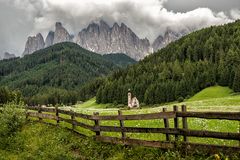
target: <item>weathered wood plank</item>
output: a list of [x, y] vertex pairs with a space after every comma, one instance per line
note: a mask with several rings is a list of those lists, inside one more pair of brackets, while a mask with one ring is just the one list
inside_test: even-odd
[[217, 119], [234, 120], [240, 120], [240, 112], [178, 112], [175, 114], [179, 117], [189, 117], [196, 118], [213, 119]]
[[92, 120], [92, 115], [83, 114], [81, 113], [76, 113], [75, 111], [75, 116], [80, 118]]
[[125, 131], [123, 132], [138, 133], [158, 133], [167, 134], [187, 136], [194, 137], [201, 137], [212, 138], [227, 139], [236, 140], [240, 140], [240, 133], [233, 133], [223, 132], [207, 131], [197, 130], [193, 130], [170, 128], [149, 128], [131, 127], [124, 127], [106, 126], [94, 126], [94, 131], [114, 132], [120, 132]]
[[58, 112], [62, 114], [66, 114], [71, 116], [72, 114], [72, 112], [67, 110], [63, 110], [59, 109]]
[[123, 132], [138, 133], [155, 133], [172, 134], [177, 135], [181, 133], [176, 129], [174, 128], [148, 128], [132, 127], [123, 127], [107, 126], [99, 126], [97, 127], [98, 126], [94, 127], [95, 132], [96, 131], [101, 130], [99, 131], [110, 132], [120, 132], [125, 131]]
[[197, 137], [212, 138], [224, 139], [235, 140], [240, 140], [240, 133], [236, 133], [224, 132], [206, 131], [200, 130], [190, 130], [182, 129], [178, 129], [179, 131], [179, 135], [189, 136], [193, 137]]
[[161, 112], [159, 113], [142, 114], [130, 115], [117, 115], [101, 116], [92, 116], [91, 119], [94, 120], [147, 120], [158, 119], [171, 118], [175, 118], [176, 116], [177, 115], [173, 112]]
[[96, 140], [98, 141], [110, 143], [116, 144], [129, 145], [143, 146], [150, 147], [155, 147], [165, 149], [169, 149], [174, 148], [174, 144], [169, 142], [152, 141], [141, 140], [137, 139], [128, 139], [130, 138], [123, 139], [115, 137], [109, 137], [99, 136], [95, 136]]
[[[41, 107], [41, 111], [46, 112], [53, 112], [54, 113], [55, 112], [55, 108], [45, 107]], [[26, 108], [29, 110], [34, 110], [38, 111], [39, 109], [39, 107], [37, 106], [27, 106]]]
[[55, 113], [55, 108], [51, 108], [41, 107], [41, 110], [44, 112], [50, 112]]
[[[95, 139], [98, 141], [115, 144], [130, 145], [143, 146], [148, 147], [152, 147], [166, 149], [175, 149], [176, 147], [174, 143], [169, 142], [153, 141], [149, 141], [136, 139], [132, 139], [126, 138], [128, 139], [123, 139], [115, 137], [111, 137], [95, 136]], [[240, 151], [240, 147], [225, 146], [215, 145], [203, 144], [195, 143], [183, 142], [179, 144], [178, 143], [178, 148], [181, 148], [182, 151], [195, 151], [197, 150], [204, 153], [209, 153], [214, 154], [212, 153], [217, 153], [220, 151], [223, 153], [239, 152]]]
[[38, 106], [27, 106], [25, 107], [29, 110], [34, 110], [38, 111]]
[[56, 120], [56, 116], [55, 115], [47, 114], [40, 113], [36, 112], [27, 112], [29, 118], [30, 117], [34, 117], [44, 119]]

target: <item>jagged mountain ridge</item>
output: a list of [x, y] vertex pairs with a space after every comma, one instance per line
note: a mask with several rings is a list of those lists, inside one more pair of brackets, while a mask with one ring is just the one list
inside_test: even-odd
[[56, 43], [67, 42], [67, 41], [76, 43], [82, 47], [89, 50], [100, 54], [123, 53], [136, 60], [142, 59], [147, 55], [164, 47], [168, 44], [178, 39], [187, 34], [187, 32], [178, 33], [168, 29], [164, 35], [164, 36], [159, 35], [152, 45], [147, 38], [141, 39], [127, 26], [122, 22], [120, 26], [115, 22], [111, 28], [105, 21], [101, 20], [100, 19], [99, 23], [93, 23], [89, 24], [87, 28], [82, 29], [75, 37], [71, 36], [68, 31], [64, 28], [60, 22], [56, 22], [55, 27], [55, 31], [50, 31], [47, 36], [44, 42], [43, 37], [39, 32], [36, 36], [30, 37], [32, 36], [28, 37], [23, 55], [30, 54], [38, 50], [51, 46]]
[[116, 23], [111, 27], [105, 22], [101, 20], [100, 24], [94, 23], [90, 24], [86, 29], [84, 29], [80, 32], [79, 33], [77, 37], [77, 44], [78, 44], [83, 47], [90, 50], [101, 54], [118, 53], [124, 53], [133, 58], [137, 60], [139, 60], [145, 57], [150, 51], [150, 43], [148, 39], [147, 38], [143, 39], [141, 39], [129, 28], [123, 23], [122, 22], [120, 26]]
[[23, 55], [31, 54], [32, 53], [36, 51], [44, 48], [45, 43], [43, 37], [41, 33], [39, 33], [35, 36], [29, 36], [27, 41], [25, 45], [25, 49], [23, 53]]
[[188, 34], [190, 32], [185, 30], [184, 30], [180, 32], [176, 32], [169, 29], [167, 29], [167, 30], [164, 35], [165, 36], [160, 35], [155, 39], [152, 45], [153, 51], [155, 52], [162, 48], [166, 47], [169, 43], [173, 42]]

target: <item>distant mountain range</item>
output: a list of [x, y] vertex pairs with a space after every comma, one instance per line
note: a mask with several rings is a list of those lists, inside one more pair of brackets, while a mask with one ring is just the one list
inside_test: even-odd
[[147, 38], [141, 39], [127, 26], [122, 22], [120, 26], [115, 22], [111, 28], [105, 21], [101, 20], [100, 19], [99, 23], [91, 23], [88, 27], [81, 30], [78, 34], [74, 36], [69, 34], [69, 32], [64, 28], [60, 22], [56, 22], [55, 31], [49, 31], [49, 32], [45, 40], [40, 32], [35, 36], [28, 37], [23, 54], [24, 55], [30, 54], [37, 50], [45, 48], [57, 43], [64, 42], [72, 42], [76, 43], [82, 47], [89, 50], [100, 54], [123, 53], [136, 60], [142, 59], [153, 52], [164, 47], [168, 44], [180, 38], [188, 33], [187, 31], [182, 31], [181, 33], [177, 33], [172, 30], [168, 29], [164, 35], [159, 35], [152, 45]]

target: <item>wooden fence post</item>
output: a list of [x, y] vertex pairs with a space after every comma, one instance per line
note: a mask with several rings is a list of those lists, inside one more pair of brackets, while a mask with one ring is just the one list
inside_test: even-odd
[[72, 130], [75, 130], [76, 125], [75, 120], [75, 113], [72, 109], [71, 111], [71, 115], [72, 125]]
[[[164, 118], [164, 127], [167, 129], [169, 129], [169, 122], [168, 118]], [[170, 141], [170, 135], [168, 134], [166, 134], [166, 141]], [[163, 112], [167, 112], [167, 108], [163, 108]]]
[[40, 123], [42, 120], [42, 118], [40, 116], [42, 112], [41, 107], [41, 105], [38, 105], [38, 112], [39, 116], [38, 114], [39, 120]]
[[[100, 136], [99, 122], [99, 120], [97, 119], [93, 121], [95, 122], [95, 124], [94, 129], [95, 127], [96, 132], [95, 130], [96, 136]], [[98, 112], [94, 112], [94, 116], [98, 116], [100, 114]]]
[[[239, 125], [239, 129], [238, 133], [240, 133], [240, 119], [239, 122], [238, 120], [239, 124], [238, 127]], [[239, 141], [239, 148], [240, 146], [240, 139]]]
[[[178, 117], [177, 117], [175, 118], [174, 119], [174, 128], [177, 129], [179, 128], [179, 124]], [[173, 107], [173, 111], [176, 112], [178, 112], [178, 106], [174, 105]], [[175, 135], [175, 141], [178, 141], [179, 140], [179, 136], [177, 135]]]
[[[122, 139], [125, 139], [126, 137], [126, 135], [123, 129], [124, 127], [124, 121], [122, 120], [118, 120], [120, 121], [120, 125], [121, 129]], [[121, 117], [122, 113], [121, 109], [120, 111], [119, 109], [118, 112], [119, 117]]]
[[59, 113], [57, 105], [55, 108], [56, 120], [57, 125], [59, 125], [60, 120], [59, 119]]
[[[186, 130], [188, 129], [187, 118], [186, 117], [182, 117], [182, 121], [183, 129]], [[187, 112], [187, 109], [185, 105], [180, 106], [182, 107], [182, 112]], [[184, 135], [184, 141], [187, 142], [188, 142], [188, 139], [186, 135]]]
[[26, 105], [25, 108], [26, 120], [28, 120], [28, 105]]

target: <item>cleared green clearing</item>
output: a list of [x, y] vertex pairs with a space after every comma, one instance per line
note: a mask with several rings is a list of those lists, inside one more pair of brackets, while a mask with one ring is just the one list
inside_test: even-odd
[[226, 87], [218, 86], [212, 86], [214, 87], [209, 87], [203, 90], [196, 94], [191, 98], [187, 101], [193, 101], [204, 100], [214, 98], [223, 98], [231, 95], [233, 92], [230, 88]]
[[[163, 107], [167, 107], [170, 110], [172, 110], [172, 105], [176, 105], [180, 106], [184, 104], [187, 105], [188, 110], [193, 111], [240, 111], [240, 95], [234, 95], [231, 89], [227, 87], [215, 86], [214, 87], [210, 87], [203, 90], [198, 93], [191, 98], [181, 103], [174, 102], [163, 105], [146, 106], [142, 106], [142, 109], [134, 110], [126, 110], [127, 106], [125, 106], [123, 112], [127, 114], [148, 113], [163, 111], [162, 110]], [[102, 114], [108, 114], [117, 113], [115, 112], [121, 108], [117, 107], [113, 107], [115, 106], [112, 104], [97, 104], [95, 98], [90, 99], [90, 100], [78, 105], [74, 106], [73, 109], [78, 112], [81, 112], [91, 114], [94, 112], [99, 112]]]
[[[164, 106], [170, 111], [173, 109], [173, 105], [181, 106], [183, 104], [187, 106], [187, 110], [192, 111], [211, 111], [234, 112], [240, 112], [240, 95], [233, 95], [232, 90], [227, 87], [216, 86], [210, 87], [203, 90], [188, 100], [184, 102], [180, 103], [175, 102], [163, 105], [145, 106], [141, 109], [128, 110], [125, 106], [122, 110], [123, 114], [139, 114], [161, 112]], [[188, 124], [190, 129], [215, 131], [228, 132], [239, 132], [239, 121], [215, 120], [209, 120], [193, 118], [188, 118]], [[120, 108], [116, 107], [114, 108], [112, 104], [97, 104], [94, 98], [82, 104], [77, 105], [72, 108], [74, 111], [89, 114], [93, 114], [93, 112], [98, 112], [102, 115], [117, 115]], [[143, 120], [139, 121], [125, 121], [125, 126], [146, 127], [164, 127], [163, 120]], [[202, 143], [217, 144], [230, 145], [237, 146], [239, 142], [235, 141], [222, 140], [207, 138], [208, 139], [194, 138], [190, 138], [190, 141]], [[165, 140], [165, 135], [161, 134], [144, 134], [128, 133], [127, 135], [128, 137], [144, 139], [151, 140]], [[119, 121], [102, 121], [100, 125], [108, 125], [119, 126]], [[120, 137], [120, 133], [102, 133], [105, 135]], [[173, 120], [170, 120], [170, 127], [173, 127]], [[180, 120], [180, 126], [182, 126], [181, 119]], [[70, 108], [65, 107], [69, 110]], [[89, 133], [86, 134], [89, 135]]]

